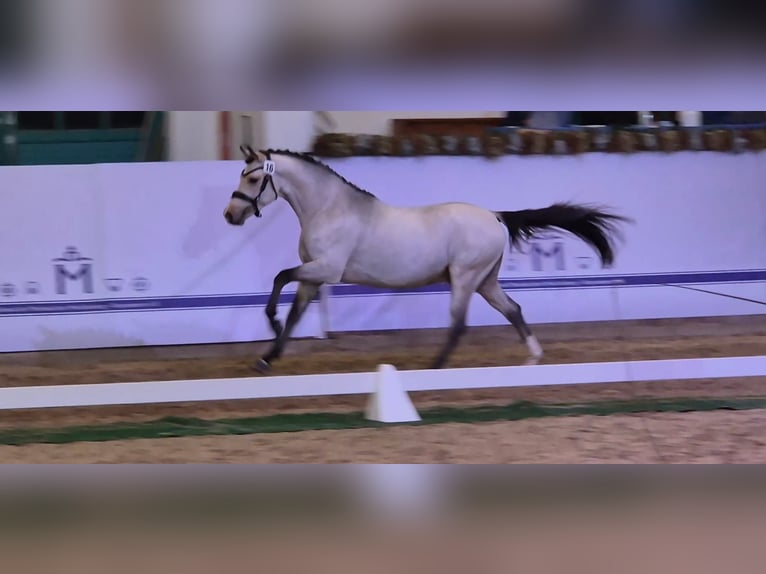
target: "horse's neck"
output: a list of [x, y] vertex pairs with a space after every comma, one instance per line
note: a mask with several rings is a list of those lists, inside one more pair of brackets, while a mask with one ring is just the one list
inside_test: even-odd
[[290, 191], [284, 191], [280, 194], [290, 206], [296, 215], [302, 226], [308, 218], [309, 219], [312, 210], [308, 209], [301, 200], [300, 195], [293, 193], [291, 189]]
[[295, 174], [286, 178], [287, 185], [282, 189], [280, 194], [292, 208], [302, 226], [309, 221], [322, 210], [336, 206], [346, 198], [341, 188], [334, 182], [326, 182], [315, 183], [310, 176]]

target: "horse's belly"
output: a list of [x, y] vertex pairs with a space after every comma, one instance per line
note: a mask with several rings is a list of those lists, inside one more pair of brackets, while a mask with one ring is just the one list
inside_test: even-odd
[[447, 277], [447, 268], [446, 264], [419, 266], [413, 266], [404, 261], [396, 264], [381, 264], [357, 265], [351, 264], [346, 268], [341, 281], [347, 283], [360, 284], [385, 288], [402, 288], [423, 286], [445, 281]]

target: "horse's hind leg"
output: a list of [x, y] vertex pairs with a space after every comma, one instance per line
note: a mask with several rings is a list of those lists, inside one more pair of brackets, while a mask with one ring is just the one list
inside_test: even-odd
[[295, 298], [292, 304], [286, 320], [285, 326], [274, 340], [270, 349], [262, 358], [257, 361], [255, 366], [258, 371], [265, 372], [269, 371], [273, 361], [281, 356], [288, 341], [295, 327], [298, 323], [311, 302], [316, 295], [320, 286], [316, 284], [301, 282], [298, 287]]
[[473, 273], [462, 273], [450, 268], [451, 288], [450, 310], [451, 322], [446, 342], [433, 362], [431, 368], [436, 369], [442, 369], [467, 329], [466, 324], [466, 317], [471, 297], [475, 291], [481, 276]]
[[467, 329], [466, 324], [466, 315], [471, 296], [474, 290], [459, 286], [453, 285], [452, 290], [450, 308], [451, 322], [446, 342], [433, 362], [430, 368], [437, 369], [443, 368], [451, 354], [459, 342], [460, 339]]
[[477, 291], [490, 305], [504, 315], [507, 320], [515, 327], [522, 341], [526, 343], [530, 354], [530, 359], [527, 363], [536, 363], [543, 356], [543, 351], [536, 337], [531, 331], [522, 314], [521, 306], [504, 292], [496, 276], [493, 274], [487, 278]]

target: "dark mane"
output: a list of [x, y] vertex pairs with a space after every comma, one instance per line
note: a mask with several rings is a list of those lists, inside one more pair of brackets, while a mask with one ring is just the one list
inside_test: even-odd
[[339, 174], [329, 166], [312, 155], [308, 153], [298, 152], [287, 150], [267, 149], [269, 150], [261, 150], [261, 153], [268, 154], [274, 154], [283, 155], [299, 159], [322, 168], [328, 171], [340, 179], [355, 190], [370, 197], [376, 197], [368, 191], [363, 189], [349, 181], [344, 177]]

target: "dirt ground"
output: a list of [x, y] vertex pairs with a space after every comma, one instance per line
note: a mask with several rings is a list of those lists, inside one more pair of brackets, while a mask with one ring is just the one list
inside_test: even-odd
[[400, 426], [374, 429], [330, 430], [232, 436], [191, 437], [76, 443], [57, 445], [0, 446], [0, 463], [239, 463], [244, 464], [267, 463], [484, 463], [488, 464], [525, 463], [766, 463], [766, 418], [761, 410], [728, 412], [656, 413], [658, 414], [563, 417], [474, 424], [455, 423], [415, 427]]
[[[230, 437], [186, 438], [89, 444], [0, 447], [0, 462], [66, 462], [89, 461], [132, 462], [230, 462], [307, 461], [402, 462], [661, 461], [657, 451], [640, 446], [648, 435], [665, 440], [696, 436], [704, 428], [713, 429], [700, 441], [667, 445], [667, 457], [714, 462], [751, 457], [753, 462], [766, 460], [760, 438], [759, 411], [732, 413], [703, 413], [569, 418], [468, 425], [436, 425], [432, 427], [328, 431]], [[540, 325], [533, 327], [547, 353], [542, 363], [555, 363], [753, 355], [766, 353], [766, 321], [759, 315], [746, 317]], [[0, 356], [0, 387], [254, 376], [250, 366], [268, 343], [188, 346], [7, 354]], [[362, 395], [350, 396], [106, 407], [4, 411], [0, 417], [0, 428], [58, 426], [106, 422], [151, 420], [166, 416], [211, 418], [248, 417], [287, 412], [320, 412], [362, 410], [368, 397]], [[343, 333], [326, 340], [292, 340], [285, 357], [275, 366], [274, 374], [292, 374], [369, 371], [386, 362], [400, 369], [426, 368], [445, 337], [443, 329], [398, 332]], [[559, 386], [531, 388], [412, 393], [416, 407], [455, 405], [503, 404], [519, 400], [562, 403], [647, 397], [723, 397], [764, 396], [765, 377], [741, 379]], [[452, 368], [523, 364], [527, 353], [510, 326], [471, 328], [450, 362]], [[647, 420], [652, 422], [653, 433], [646, 434]], [[573, 446], [590, 442], [590, 448]], [[625, 448], [618, 454], [617, 441]]]

